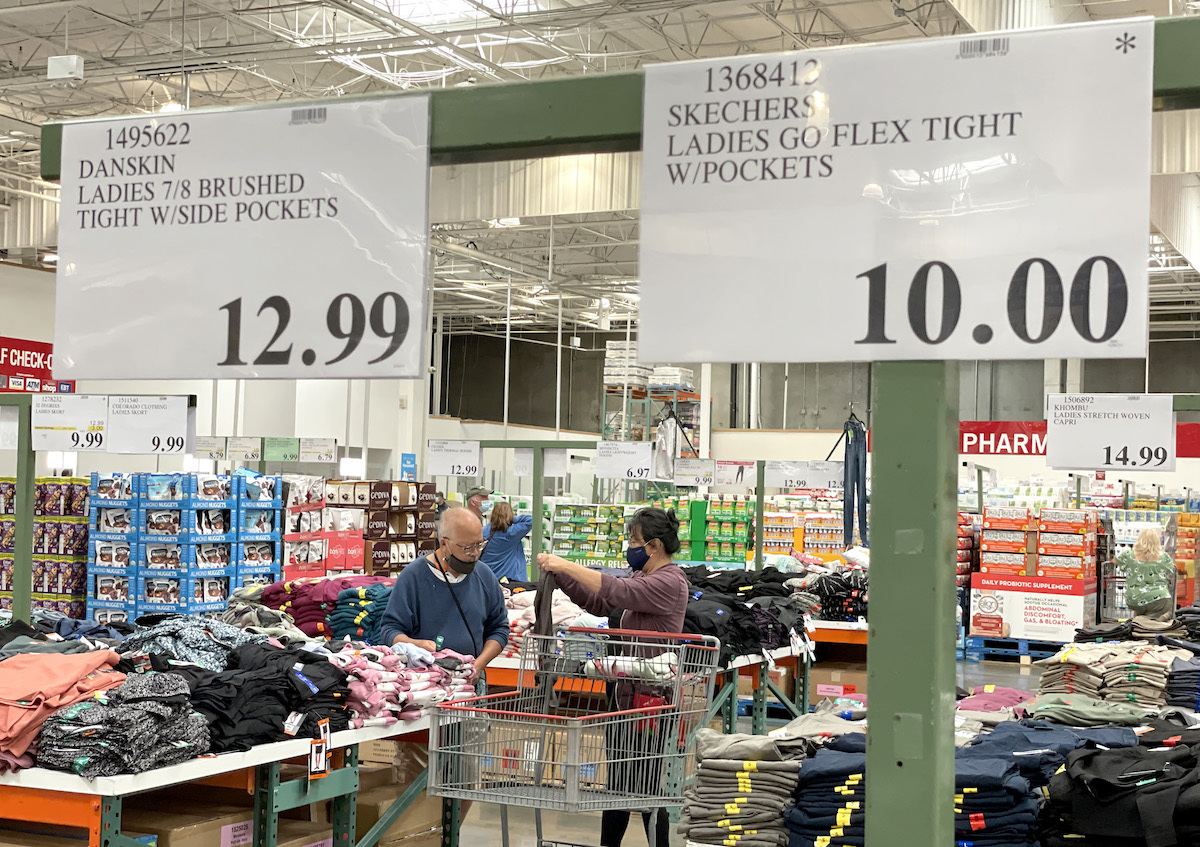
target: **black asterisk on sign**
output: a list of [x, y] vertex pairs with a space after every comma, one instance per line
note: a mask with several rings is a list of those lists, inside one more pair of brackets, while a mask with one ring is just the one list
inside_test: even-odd
[[1136, 49], [1136, 36], [1125, 33], [1115, 39], [1117, 43], [1115, 49], [1120, 51], [1125, 55], [1131, 50]]

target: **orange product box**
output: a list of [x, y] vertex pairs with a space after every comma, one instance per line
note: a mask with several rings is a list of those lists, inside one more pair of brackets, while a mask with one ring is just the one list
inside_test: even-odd
[[1048, 555], [1039, 555], [1037, 559], [1036, 574], [1039, 578], [1056, 579], [1082, 579], [1094, 572], [1094, 560], [1084, 557]]
[[1029, 548], [1029, 536], [1025, 531], [1015, 530], [983, 530], [981, 537], [980, 551], [988, 552], [1026, 553]]
[[988, 552], [981, 555], [981, 561], [980, 572], [997, 575], [1024, 576], [1027, 572], [1027, 563], [1025, 554], [1008, 552]]
[[1038, 535], [1037, 552], [1041, 555], [1083, 557], [1094, 554], [1095, 533], [1080, 534], [1070, 533], [1042, 532]]
[[1022, 507], [985, 507], [982, 525], [984, 530], [995, 529], [1017, 530], [1024, 531], [1029, 529], [1032, 518], [1030, 509]]
[[1096, 515], [1094, 511], [1082, 509], [1054, 509], [1042, 508], [1038, 517], [1038, 528], [1041, 532], [1072, 533], [1086, 534], [1089, 530], [1094, 531], [1096, 526]]

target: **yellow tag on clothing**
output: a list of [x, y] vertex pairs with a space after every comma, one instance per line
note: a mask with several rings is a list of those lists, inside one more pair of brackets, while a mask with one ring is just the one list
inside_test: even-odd
[[850, 826], [850, 811], [847, 809], [840, 809], [837, 814], [836, 819], [837, 825], [843, 827]]
[[846, 804], [845, 808], [849, 810], [860, 810], [861, 806], [860, 801], [851, 801]]
[[979, 792], [977, 787], [963, 787], [963, 794], [975, 793]]
[[844, 837], [844, 830], [841, 826], [830, 830], [830, 835], [834, 837]]
[[995, 685], [984, 685], [984, 693], [993, 693], [995, 690]]
[[757, 771], [757, 761], [743, 761], [743, 769], [746, 771]]
[[730, 826], [730, 819], [722, 819], [717, 822], [717, 826], [722, 828]]

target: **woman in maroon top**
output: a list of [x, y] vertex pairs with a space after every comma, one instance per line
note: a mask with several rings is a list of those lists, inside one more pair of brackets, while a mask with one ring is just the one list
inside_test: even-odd
[[[630, 523], [626, 560], [633, 572], [629, 579], [600, 573], [550, 554], [539, 554], [538, 567], [554, 574], [556, 584], [576, 603], [593, 615], [608, 615], [616, 609], [624, 610], [619, 624], [622, 629], [667, 633], [681, 633], [690, 588], [685, 575], [671, 557], [680, 549], [679, 522], [674, 512], [653, 508], [637, 510]], [[660, 737], [644, 752], [650, 757], [642, 762], [615, 762], [609, 770], [609, 786], [620, 789], [614, 782], [648, 786], [662, 781], [658, 757], [663, 741]], [[601, 847], [620, 847], [629, 821], [629, 811], [610, 810], [602, 813]], [[669, 820], [665, 807], [655, 812], [655, 846], [666, 847], [669, 843]], [[643, 812], [642, 817], [649, 839], [651, 812]], [[610, 752], [610, 758], [628, 757], [631, 751], [625, 750], [619, 753]]]

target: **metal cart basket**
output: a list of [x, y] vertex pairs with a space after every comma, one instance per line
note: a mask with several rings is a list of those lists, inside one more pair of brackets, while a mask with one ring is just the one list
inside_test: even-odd
[[433, 713], [430, 737], [430, 795], [570, 812], [648, 809], [680, 804], [691, 756], [686, 753], [695, 730], [702, 726], [713, 694], [720, 642], [713, 637], [602, 629], [569, 629], [552, 636], [525, 635], [521, 644], [517, 690], [438, 705]]

